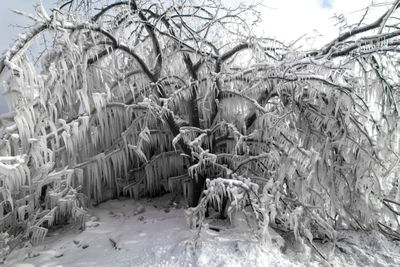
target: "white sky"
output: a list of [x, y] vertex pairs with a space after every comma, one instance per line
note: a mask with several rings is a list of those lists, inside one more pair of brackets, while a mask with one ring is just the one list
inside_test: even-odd
[[[372, 3], [379, 5], [378, 1], [364, 0], [263, 0], [263, 3], [266, 7], [262, 10], [264, 20], [263, 24], [264, 35], [271, 37], [275, 37], [280, 40], [288, 42], [293, 41], [304, 34], [308, 34], [304, 40], [309, 42], [307, 44], [320, 46], [335, 38], [339, 33], [338, 26], [334, 26], [338, 21], [334, 17], [335, 14], [344, 14], [349, 23], [358, 23], [362, 17], [366, 8]], [[388, 7], [387, 5], [373, 10], [367, 18], [368, 21], [373, 21], [384, 12]], [[393, 1], [380, 0], [379, 3], [387, 3]], [[311, 38], [319, 35], [323, 35], [317, 40]]]
[[[301, 41], [309, 45], [319, 47], [336, 37], [339, 31], [334, 25], [336, 21], [332, 17], [336, 14], [345, 14], [351, 23], [358, 22], [362, 16], [366, 7], [372, 2], [377, 3], [389, 3], [393, 1], [385, 0], [285, 0], [261, 0], [264, 7], [259, 9], [263, 18], [263, 22], [260, 26], [260, 31], [266, 37], [272, 37], [288, 43], [298, 38], [304, 34], [308, 35]], [[23, 30], [11, 25], [27, 25], [30, 21], [9, 11], [9, 9], [16, 9], [28, 12], [33, 13], [33, 6], [37, 0], [1, 0], [0, 17], [0, 54], [4, 52]], [[5, 103], [4, 98], [0, 95], [0, 114], [7, 111], [7, 107]], [[44, 4], [47, 8], [52, 7], [58, 0], [42, 0]], [[385, 11], [381, 8], [370, 15], [370, 18], [375, 19]], [[241, 0], [221, 0], [226, 4], [235, 6]], [[317, 39], [313, 38], [318, 35], [315, 30], [324, 36]]]

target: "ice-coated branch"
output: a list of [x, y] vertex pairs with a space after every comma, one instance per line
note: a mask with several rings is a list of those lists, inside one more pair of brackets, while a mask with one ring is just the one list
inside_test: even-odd
[[111, 9], [120, 6], [125, 5], [129, 5], [129, 1], [119, 1], [104, 7], [94, 16], [92, 17], [92, 21], [96, 22], [101, 16]]
[[156, 65], [154, 69], [153, 80], [155, 83], [160, 77], [163, 61], [160, 44], [154, 30], [155, 26], [148, 21], [146, 17], [143, 13], [138, 7], [136, 3], [136, 0], [130, 0], [130, 6], [132, 10], [132, 11], [137, 12], [139, 17], [143, 22], [146, 30], [150, 36], [152, 41], [156, 60]]
[[[368, 31], [379, 27], [385, 23], [388, 17], [392, 14], [394, 10], [396, 10], [399, 6], [400, 1], [398, 0], [393, 4], [393, 8], [392, 8], [387, 11], [380, 17], [377, 20], [370, 24], [364, 26], [360, 26], [352, 29], [346, 32], [341, 34], [336, 38], [326, 45], [321, 49], [321, 54], [323, 55], [328, 53], [336, 44], [344, 41], [347, 39], [360, 33], [366, 32]], [[311, 56], [318, 54], [319, 53], [313, 53], [308, 55]]]
[[14, 59], [16, 57], [25, 51], [25, 50], [34, 39], [42, 33], [49, 27], [45, 24], [41, 24], [33, 28], [28, 34], [22, 35], [21, 34], [19, 38], [3, 57], [0, 60], [0, 73], [2, 73], [5, 67], [7, 67], [12, 71], [17, 73], [21, 73], [21, 69], [13, 63], [12, 62]]

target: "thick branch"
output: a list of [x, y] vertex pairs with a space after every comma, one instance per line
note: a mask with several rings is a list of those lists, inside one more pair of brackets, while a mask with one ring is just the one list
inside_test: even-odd
[[[393, 12], [393, 9], [391, 9], [387, 11], [383, 15], [374, 22], [368, 25], [357, 27], [346, 32], [340, 35], [340, 36], [333, 40], [323, 48], [321, 54], [323, 55], [328, 53], [336, 44], [345, 40], [360, 33], [361, 33], [374, 29], [378, 27], [387, 19], [387, 15]], [[398, 5], [400, 1], [400, 0], [397, 0], [395, 4], [394, 5], [396, 10], [400, 6]], [[312, 52], [314, 53], [307, 55], [309, 56], [313, 56], [317, 54], [319, 52]]]
[[[200, 127], [199, 115], [197, 99], [197, 93], [198, 87], [196, 83], [194, 83], [191, 88], [191, 97], [188, 104], [189, 104], [189, 124], [192, 126], [196, 127]], [[197, 71], [195, 70], [191, 59], [189, 55], [185, 53], [183, 57], [184, 59], [185, 64], [190, 75], [196, 82], [198, 79]]]
[[117, 2], [107, 6], [101, 9], [101, 11], [94, 16], [93, 15], [92, 21], [94, 21], [94, 22], [98, 20], [101, 16], [109, 10], [115, 7], [123, 5], [127, 5], [130, 3], [127, 1], [119, 1], [121, 2]]
[[161, 77], [160, 76], [162, 68], [162, 64], [163, 62], [161, 50], [159, 42], [155, 34], [155, 26], [153, 25], [149, 22], [148, 21], [146, 17], [141, 10], [138, 9], [137, 5], [135, 0], [131, 0], [130, 4], [133, 11], [138, 12], [139, 17], [144, 23], [146, 30], [150, 36], [152, 41], [156, 57], [156, 65], [154, 71], [154, 79], [157, 80]]
[[250, 47], [250, 45], [246, 43], [242, 44], [241, 44], [237, 46], [236, 46], [230, 50], [218, 57], [218, 60], [223, 62], [225, 61], [234, 55], [242, 50], [246, 49]]

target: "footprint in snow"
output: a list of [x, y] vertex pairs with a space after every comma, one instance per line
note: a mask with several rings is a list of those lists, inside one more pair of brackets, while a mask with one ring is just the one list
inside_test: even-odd
[[145, 212], [145, 206], [141, 205], [140, 205], [137, 207], [136, 208], [133, 213], [134, 216]]

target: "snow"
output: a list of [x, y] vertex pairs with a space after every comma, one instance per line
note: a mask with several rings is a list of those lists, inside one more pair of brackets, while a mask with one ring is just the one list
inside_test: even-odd
[[[184, 210], [184, 201], [170, 194], [156, 199], [144, 199], [137, 201], [128, 199], [108, 201], [90, 209], [91, 217], [83, 231], [71, 224], [49, 232], [48, 236], [42, 244], [32, 247], [27, 247], [14, 250], [6, 259], [6, 266], [168, 266], [319, 266], [326, 264], [320, 257], [307, 255], [291, 235], [285, 236], [285, 245], [282, 238], [272, 231], [270, 243], [261, 244], [250, 236], [246, 223], [240, 215], [235, 218], [232, 225], [223, 224], [212, 221], [201, 230], [199, 236], [197, 230], [192, 230], [187, 226]], [[339, 233], [336, 252], [328, 260], [334, 266], [361, 266], [365, 265], [384, 266], [400, 266], [400, 245], [390, 241], [377, 232], [363, 233], [345, 231]], [[328, 242], [324, 244], [314, 243], [324, 255], [328, 255], [332, 248], [332, 243]]]

